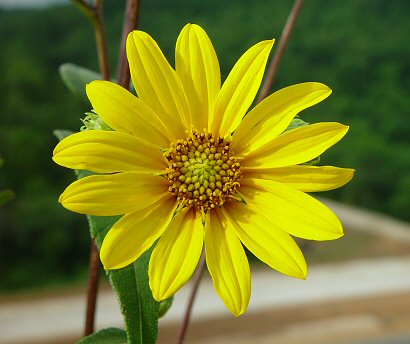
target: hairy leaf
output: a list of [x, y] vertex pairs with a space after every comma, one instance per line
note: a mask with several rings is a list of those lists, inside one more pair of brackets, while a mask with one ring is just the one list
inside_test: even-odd
[[127, 344], [127, 336], [125, 331], [121, 329], [115, 328], [108, 328], [99, 331], [77, 341], [77, 344]]
[[[112, 286], [116, 292], [125, 324], [126, 330], [126, 334], [129, 344], [155, 344], [157, 339], [158, 325], [159, 303], [154, 300], [149, 286], [148, 275], [148, 269], [149, 261], [152, 251], [152, 247], [135, 262], [124, 268], [116, 270], [110, 270], [106, 271]], [[89, 224], [91, 237], [95, 239], [96, 245], [100, 249], [105, 236], [112, 226], [121, 217], [117, 216], [104, 217], [94, 216], [87, 216]], [[57, 130], [53, 132], [60, 140], [72, 133], [65, 130]], [[90, 171], [75, 170], [78, 179], [86, 176], [92, 174]], [[101, 343], [99, 342], [85, 342], [81, 341], [78, 343]]]
[[71, 63], [63, 63], [59, 69], [60, 75], [63, 81], [70, 91], [86, 101], [88, 101], [85, 90], [85, 85], [90, 82], [94, 80], [101, 80], [102, 78], [100, 74], [91, 70], [79, 66]]

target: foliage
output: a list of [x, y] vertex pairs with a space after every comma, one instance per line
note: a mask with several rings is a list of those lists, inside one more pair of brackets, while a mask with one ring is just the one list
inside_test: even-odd
[[60, 75], [63, 81], [71, 92], [79, 96], [87, 103], [87, 98], [86, 91], [84, 85], [94, 80], [98, 80], [102, 79], [100, 74], [89, 70], [83, 67], [77, 66], [71, 63], [63, 63], [59, 69]]
[[[5, 190], [0, 190], [0, 208], [11, 200], [14, 196], [14, 194], [12, 190], [7, 189]], [[0, 158], [0, 169], [4, 164], [4, 160]]]
[[117, 328], [108, 328], [99, 331], [78, 341], [77, 344], [127, 344], [127, 336], [125, 331]]
[[[58, 127], [78, 132], [84, 113], [91, 110], [90, 106], [69, 93], [59, 78], [58, 69], [61, 64], [68, 62], [98, 71], [91, 25], [72, 6], [61, 6], [40, 11], [0, 11], [0, 36], [10, 37], [0, 55], [0, 66], [8, 66], [2, 70], [0, 113], [0, 147], [7, 163], [0, 171], [0, 190], [9, 187], [15, 191], [15, 200], [0, 210], [0, 251], [1, 289], [13, 289], [45, 284], [53, 280], [71, 280], [80, 276], [88, 260], [89, 239], [85, 217], [64, 210], [57, 202], [59, 194], [74, 179], [70, 171], [57, 166], [50, 160], [56, 141], [51, 132]], [[372, 208], [405, 220], [410, 220], [408, 191], [410, 186], [408, 172], [410, 168], [408, 111], [410, 102], [407, 92], [410, 88], [410, 47], [404, 34], [410, 30], [410, 22], [405, 18], [410, 9], [410, 2], [381, 0], [331, 2], [324, 0], [313, 0], [305, 3], [281, 65], [274, 89], [304, 81], [320, 81], [329, 85], [335, 92], [326, 102], [302, 113], [302, 118], [308, 122], [337, 121], [351, 125], [351, 131], [342, 143], [322, 156], [320, 163], [357, 168], [357, 175], [348, 186], [325, 195], [357, 205]], [[233, 63], [249, 45], [273, 36], [278, 38], [292, 4], [288, 1], [254, 2], [227, 0], [222, 2], [215, 0], [193, 2], [186, 0], [168, 1], [142, 1], [140, 27], [155, 37], [169, 59], [173, 61], [173, 46], [179, 31], [186, 22], [196, 22], [205, 28], [215, 44], [221, 63], [222, 75], [226, 76]], [[124, 1], [107, 0], [105, 7], [111, 64], [115, 67], [123, 19]]]
[[[117, 270], [111, 270], [107, 272], [111, 284], [116, 292], [124, 319], [128, 340], [129, 343], [142, 344], [155, 344], [157, 336], [158, 326], [157, 328], [159, 303], [153, 299], [149, 286], [148, 279], [148, 267], [151, 250], [150, 250], [132, 264], [125, 268]], [[89, 216], [89, 222], [92, 235], [96, 240], [96, 244], [100, 248], [104, 237], [108, 231], [117, 219], [116, 217], [103, 217]]]
[[[158, 318], [167, 312], [172, 302], [172, 299], [160, 309], [160, 303], [154, 300], [149, 286], [148, 273], [148, 267], [152, 248], [141, 256], [137, 261], [123, 269], [106, 271], [111, 284], [116, 293], [124, 320], [127, 340], [123, 341], [123, 336], [119, 329], [107, 329], [107, 333], [100, 331], [98, 335], [86, 337], [90, 340], [84, 343], [106, 343], [107, 337], [120, 342], [118, 343], [126, 342], [133, 344], [155, 344], [158, 330]], [[90, 229], [91, 236], [95, 241], [96, 245], [100, 249], [104, 238], [112, 226], [120, 218], [117, 216], [108, 216], [104, 217], [92, 216], [87, 216]], [[66, 130], [55, 130], [54, 135], [61, 140], [73, 133]], [[72, 75], [78, 75], [79, 70], [74, 66], [71, 70], [67, 71], [65, 82], [72, 79]], [[84, 87], [80, 82], [73, 85], [68, 81], [69, 86], [73, 86], [72, 92], [78, 95], [78, 91]], [[76, 170], [76, 174], [78, 179], [88, 176], [92, 172]], [[80, 67], [80, 71], [87, 74], [89, 72]], [[88, 80], [83, 80], [84, 84]], [[81, 339], [78, 343], [83, 343]]]

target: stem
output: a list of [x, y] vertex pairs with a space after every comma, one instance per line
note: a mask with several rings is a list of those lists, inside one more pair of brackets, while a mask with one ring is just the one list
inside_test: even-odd
[[[95, 34], [97, 52], [101, 74], [105, 80], [110, 80], [110, 75], [108, 51], [104, 25], [103, 8], [103, 0], [95, 0], [93, 5], [84, 0], [72, 0], [73, 4], [90, 19], [93, 25]], [[94, 332], [95, 318], [96, 305], [99, 282], [99, 274], [101, 265], [99, 257], [99, 253], [94, 240], [92, 238], [90, 250], [89, 271], [89, 280], [87, 294], [87, 298], [85, 322], [84, 336], [88, 336]]]
[[294, 4], [288, 17], [286, 23], [282, 32], [278, 47], [273, 58], [269, 67], [268, 73], [266, 77], [258, 97], [257, 101], [258, 103], [262, 100], [267, 96], [272, 85], [275, 79], [279, 66], [279, 65], [288, 42], [292, 31], [294, 27], [299, 13], [303, 3], [303, 0], [295, 0]]
[[90, 252], [89, 271], [89, 281], [87, 295], [87, 305], [86, 312], [85, 325], [84, 336], [88, 336], [94, 332], [95, 315], [97, 295], [98, 291], [100, 266], [99, 253], [94, 240], [94, 239], [91, 242]]
[[[278, 68], [291, 33], [295, 25], [296, 20], [304, 0], [296, 0], [289, 15], [281, 35], [278, 47], [270, 65], [268, 73], [263, 85], [257, 101], [258, 103], [267, 96], [268, 92], [274, 81]], [[204, 270], [206, 264], [205, 253], [203, 253], [195, 275], [193, 285], [184, 317], [180, 330], [177, 342], [177, 344], [182, 344], [185, 338], [190, 320], [191, 313], [193, 305], [198, 289]]]
[[105, 34], [105, 28], [103, 14], [103, 0], [95, 0], [94, 11], [94, 15], [92, 19], [93, 24], [94, 28], [96, 41], [97, 51], [100, 69], [104, 80], [110, 80], [110, 71], [108, 53], [107, 42]]
[[72, 2], [83, 14], [91, 19], [94, 15], [94, 10], [93, 6], [92, 6], [84, 0], [71, 0]]
[[71, 0], [74, 5], [92, 22], [94, 29], [96, 42], [97, 52], [101, 74], [105, 80], [110, 80], [110, 73], [108, 53], [107, 43], [105, 33], [105, 29], [103, 11], [103, 0], [94, 0], [94, 5], [92, 5], [88, 2], [84, 0]]
[[127, 0], [124, 22], [120, 50], [118, 69], [117, 72], [118, 84], [124, 88], [129, 89], [130, 83], [130, 72], [126, 54], [126, 41], [129, 33], [137, 28], [138, 24], [140, 9], [140, 0]]
[[205, 269], [206, 261], [205, 256], [205, 252], [203, 252], [200, 260], [194, 277], [193, 284], [187, 307], [185, 313], [183, 321], [181, 325], [178, 337], [177, 344], [183, 344], [187, 331], [190, 320], [191, 313], [193, 305], [198, 289], [203, 273]]

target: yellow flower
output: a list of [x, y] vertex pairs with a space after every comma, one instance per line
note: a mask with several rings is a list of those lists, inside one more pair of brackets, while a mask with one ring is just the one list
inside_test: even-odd
[[315, 167], [302, 164], [318, 156], [341, 139], [349, 128], [339, 123], [318, 123], [284, 132], [292, 120], [300, 111], [321, 101], [330, 95], [331, 90], [323, 84], [311, 82], [294, 85], [280, 90], [266, 98], [247, 114], [260, 85], [273, 40], [262, 41], [248, 49], [237, 62], [221, 87], [219, 63], [214, 48], [205, 31], [196, 25], [188, 24], [181, 31], [176, 44], [176, 70], [171, 67], [155, 41], [146, 32], [134, 31], [127, 38], [127, 52], [132, 78], [138, 97], [114, 83], [97, 80], [87, 85], [87, 94], [95, 111], [114, 131], [85, 131], [69, 136], [58, 144], [54, 152], [54, 162], [66, 167], [93, 171], [100, 174], [86, 177], [72, 183], [59, 198], [63, 206], [75, 212], [99, 216], [124, 215], [112, 228], [105, 238], [101, 250], [101, 259], [106, 269], [122, 268], [137, 259], [158, 240], [151, 257], [149, 268], [150, 287], [156, 300], [166, 299], [179, 290], [193, 274], [205, 243], [206, 261], [217, 292], [231, 312], [238, 316], [247, 309], [251, 292], [250, 269], [243, 245], [271, 268], [303, 280], [308, 272], [304, 256], [291, 236], [315, 240], [331, 240], [343, 236], [342, 226], [336, 216], [324, 205], [304, 192], [324, 191], [342, 186], [352, 178], [353, 170], [328, 166]]

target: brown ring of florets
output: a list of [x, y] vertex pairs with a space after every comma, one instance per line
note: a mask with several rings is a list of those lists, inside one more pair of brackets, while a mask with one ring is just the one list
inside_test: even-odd
[[176, 143], [172, 143], [168, 151], [164, 155], [169, 165], [164, 172], [164, 176], [170, 181], [169, 192], [176, 197], [180, 204], [187, 206], [193, 206], [199, 211], [205, 212], [209, 209], [222, 206], [229, 198], [237, 198], [236, 194], [240, 186], [241, 171], [238, 159], [232, 156], [232, 152], [230, 152], [230, 142], [221, 137], [215, 138], [211, 133], [194, 131], [185, 139], [180, 139]]

